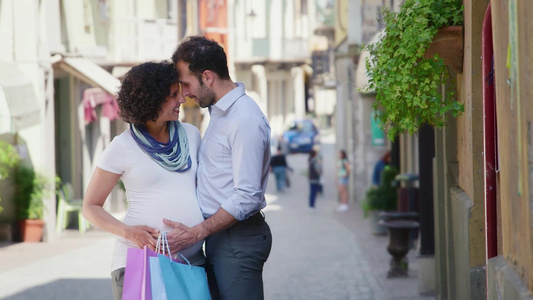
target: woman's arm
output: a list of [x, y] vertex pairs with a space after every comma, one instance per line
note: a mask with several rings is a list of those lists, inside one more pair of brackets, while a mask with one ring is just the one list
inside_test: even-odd
[[92, 177], [84, 197], [82, 215], [94, 225], [113, 234], [127, 239], [131, 241], [140, 248], [147, 246], [155, 251], [156, 240], [151, 236], [159, 231], [146, 225], [129, 226], [118, 220], [102, 208], [111, 191], [118, 181], [121, 175], [109, 172], [97, 167]]

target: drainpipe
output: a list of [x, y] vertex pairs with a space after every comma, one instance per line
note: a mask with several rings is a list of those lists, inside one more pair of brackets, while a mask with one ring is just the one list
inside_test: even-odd
[[492, 26], [491, 13], [491, 4], [489, 3], [483, 22], [482, 33], [482, 62], [483, 86], [483, 116], [484, 120], [483, 125], [484, 151], [484, 171], [485, 177], [484, 181], [485, 197], [485, 224], [486, 246], [486, 260], [496, 256], [497, 254], [497, 242], [496, 187], [496, 153], [495, 149], [496, 145], [496, 128], [495, 91], [494, 70]]

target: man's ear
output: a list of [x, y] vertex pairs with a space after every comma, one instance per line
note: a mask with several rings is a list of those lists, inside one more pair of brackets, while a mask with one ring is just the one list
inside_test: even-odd
[[209, 70], [205, 70], [202, 74], [202, 80], [204, 84], [210, 87], [212, 86], [215, 79], [214, 73], [213, 72]]

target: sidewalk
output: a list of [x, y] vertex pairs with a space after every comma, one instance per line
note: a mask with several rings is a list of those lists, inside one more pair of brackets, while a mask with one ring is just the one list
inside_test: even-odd
[[112, 299], [110, 279], [110, 257], [114, 239], [111, 235], [91, 228], [87, 233], [82, 235], [76, 230], [68, 230], [63, 233], [60, 238], [48, 243], [19, 243], [0, 246], [0, 299], [12, 300], [33, 299]]
[[392, 299], [413, 300], [417, 299], [424, 300], [434, 300], [435, 296], [425, 295], [425, 296], [418, 294], [418, 266], [416, 256], [416, 250], [412, 249], [408, 252], [409, 272], [407, 278], [387, 278], [387, 274], [392, 256], [387, 252], [386, 248], [388, 244], [388, 236], [379, 236], [373, 235], [370, 226], [370, 221], [362, 217], [363, 213], [358, 204], [352, 204], [349, 213], [337, 215], [335, 219], [354, 234], [360, 248], [363, 257], [370, 267], [379, 287], [379, 291], [383, 294], [382, 299]]

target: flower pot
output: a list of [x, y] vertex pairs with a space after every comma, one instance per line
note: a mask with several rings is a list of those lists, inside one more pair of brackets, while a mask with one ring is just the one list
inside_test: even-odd
[[40, 242], [42, 238], [43, 234], [43, 230], [45, 223], [43, 220], [38, 219], [36, 220], [29, 219], [25, 220], [19, 220], [19, 226], [22, 239], [23, 242]]
[[386, 278], [407, 277], [408, 275], [408, 263], [406, 256], [410, 248], [409, 245], [409, 234], [411, 230], [419, 228], [419, 222], [408, 220], [394, 220], [392, 221], [380, 221], [379, 223], [387, 228], [389, 232], [389, 243], [387, 247], [387, 250], [392, 257], [389, 270]]
[[452, 67], [457, 73], [462, 73], [463, 57], [464, 53], [463, 34], [463, 26], [447, 26], [439, 29], [425, 53], [424, 57], [427, 59], [432, 58], [436, 53], [443, 59], [445, 64]]

